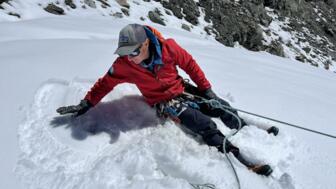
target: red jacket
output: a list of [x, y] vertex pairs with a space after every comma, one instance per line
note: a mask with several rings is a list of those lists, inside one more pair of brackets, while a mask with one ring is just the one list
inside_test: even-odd
[[176, 66], [178, 66], [185, 71], [196, 84], [200, 90], [205, 90], [211, 87], [203, 72], [189, 53], [181, 47], [172, 39], [160, 40], [162, 47], [162, 59], [163, 65], [156, 65], [154, 68], [154, 73], [139, 65], [130, 62], [126, 56], [117, 58], [113, 64], [109, 72], [97, 81], [88, 93], [86, 94], [85, 99], [89, 101], [93, 105], [95, 105], [118, 84], [123, 83], [130, 83], [134, 84], [138, 87], [148, 104], [152, 106], [156, 103], [169, 100], [179, 95], [184, 91], [183, 78], [178, 75]]

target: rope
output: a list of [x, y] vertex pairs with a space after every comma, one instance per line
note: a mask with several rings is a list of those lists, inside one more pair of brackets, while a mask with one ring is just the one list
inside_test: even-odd
[[209, 102], [211, 106], [215, 107], [216, 108], [220, 108], [226, 111], [229, 109], [232, 110], [241, 112], [247, 114], [251, 115], [265, 119], [275, 122], [283, 124], [283, 125], [292, 127], [310, 132], [332, 138], [336, 139], [336, 136], [318, 131], [310, 129], [300, 126], [286, 122], [278, 120], [250, 112], [236, 108], [230, 107], [232, 106], [227, 106], [222, 104], [218, 101], [214, 99], [208, 100], [203, 97], [184, 92], [188, 95], [191, 95], [200, 99], [205, 103], [205, 102]]
[[332, 138], [336, 138], [336, 136], [329, 134], [314, 130], [302, 127], [297, 125], [282, 121], [267, 117], [253, 113], [242, 110], [235, 108], [230, 107], [230, 109], [231, 109], [244, 113], [258, 117], [272, 121], [280, 123], [284, 125], [285, 125], [299, 129], [307, 131], [318, 134], [328, 137]]
[[[200, 103], [207, 103], [214, 108], [219, 108], [225, 111], [235, 117], [238, 121], [239, 125], [238, 129], [228, 135], [224, 138], [224, 142], [223, 149], [225, 156], [229, 162], [230, 165], [235, 175], [238, 186], [239, 189], [241, 189], [241, 185], [240, 182], [239, 177], [230, 159], [227, 154], [225, 146], [228, 139], [229, 138], [233, 136], [237, 133], [238, 133], [241, 128], [241, 120], [237, 115], [230, 111], [230, 110], [237, 111], [247, 114], [251, 115], [265, 119], [283, 124], [292, 127], [310, 132], [324, 136], [332, 138], [336, 138], [336, 136], [318, 131], [302, 127], [297, 125], [282, 121], [271, 118], [253, 113], [246, 111], [221, 104], [218, 100], [212, 99], [208, 100], [203, 97], [185, 92], [185, 94], [193, 96], [202, 100]], [[194, 187], [196, 189], [200, 189], [195, 187]]]
[[[241, 189], [241, 186], [238, 174], [229, 157], [227, 154], [225, 146], [228, 139], [238, 133], [241, 128], [242, 125], [241, 120], [238, 115], [230, 111], [237, 111], [258, 117], [276, 122], [296, 128], [325, 136], [332, 138], [336, 138], [336, 136], [306, 128], [296, 125], [282, 121], [271, 118], [246, 111], [221, 104], [218, 100], [212, 99], [208, 100], [203, 97], [185, 92], [183, 92], [187, 95], [192, 96], [203, 100], [198, 103], [207, 103], [214, 108], [218, 108], [223, 110], [230, 114], [238, 120], [239, 125], [238, 129], [228, 135], [224, 138], [223, 144], [223, 149], [225, 156], [227, 159], [233, 171], [238, 185], [238, 189]], [[196, 189], [200, 189], [203, 187], [209, 188], [211, 189], [215, 189], [215, 186], [211, 184], [193, 184], [189, 184], [194, 187]]]
[[236, 180], [238, 185], [238, 188], [241, 189], [241, 185], [240, 182], [239, 177], [236, 170], [231, 161], [231, 160], [227, 154], [225, 146], [228, 139], [229, 138], [233, 136], [241, 129], [241, 124], [242, 126], [240, 118], [232, 112], [228, 110], [222, 109], [225, 111], [235, 117], [238, 121], [239, 125], [238, 129], [228, 135], [224, 138], [223, 149], [225, 155], [235, 175]]
[[[235, 168], [233, 165], [233, 164], [226, 151], [226, 141], [231, 137], [238, 133], [241, 128], [242, 125], [241, 120], [237, 115], [232, 112], [228, 110], [227, 110], [226, 106], [222, 105], [221, 103], [214, 99], [212, 99], [208, 100], [202, 97], [199, 97], [200, 98], [203, 100], [198, 103], [207, 103], [211, 105], [211, 106], [215, 108], [219, 108], [225, 111], [230, 114], [238, 120], [238, 129], [231, 133], [225, 137], [224, 136], [223, 146], [223, 150], [224, 154], [230, 165], [233, 171], [238, 185], [238, 189], [241, 189], [241, 185], [240, 182], [239, 177]], [[207, 184], [196, 184], [188, 183], [195, 189], [200, 189], [204, 188], [215, 189], [215, 185], [206, 183]], [[189, 93], [185, 93], [185, 94], [190, 95]], [[198, 97], [198, 96], [193, 95], [196, 97]]]
[[239, 189], [241, 189], [241, 186], [239, 177], [235, 168], [233, 165], [233, 164], [226, 151], [226, 142], [229, 138], [233, 136], [237, 133], [239, 132], [242, 127], [241, 119], [235, 114], [232, 112], [226, 109], [225, 106], [216, 100], [214, 99], [209, 99], [211, 100], [202, 99], [204, 100], [199, 103], [206, 103], [210, 104], [213, 108], [219, 108], [225, 111], [230, 114], [238, 120], [238, 129], [231, 133], [225, 137], [224, 136], [223, 147], [223, 151], [225, 155], [225, 156], [229, 163], [233, 171], [237, 182], [238, 188]]

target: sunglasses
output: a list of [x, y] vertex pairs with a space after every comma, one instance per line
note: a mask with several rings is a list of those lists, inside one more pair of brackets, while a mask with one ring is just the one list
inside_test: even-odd
[[142, 52], [140, 51], [142, 47], [142, 44], [130, 54], [128, 56], [131, 58], [133, 58], [137, 56]]

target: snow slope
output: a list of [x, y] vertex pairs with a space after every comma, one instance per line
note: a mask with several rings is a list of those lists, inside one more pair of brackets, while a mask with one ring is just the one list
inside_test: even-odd
[[[66, 16], [13, 22], [0, 22], [0, 76], [2, 107], [0, 123], [3, 129], [0, 133], [1, 161], [0, 188], [156, 188], [191, 188], [190, 183], [212, 183], [218, 188], [237, 188], [233, 173], [223, 154], [198, 142], [171, 122], [160, 123], [153, 110], [145, 104], [135, 86], [126, 84], [116, 87], [99, 105], [82, 117], [75, 119], [68, 116], [58, 116], [54, 110], [60, 106], [78, 103], [96, 79], [105, 73], [116, 57], [113, 53], [116, 47], [119, 30], [129, 22], [125, 20], [118, 20], [94, 17], [84, 19]], [[218, 94], [229, 100], [234, 107], [297, 124], [312, 129], [336, 135], [335, 121], [336, 101], [335, 74], [264, 53], [255, 53], [240, 49], [227, 48], [216, 42], [202, 39], [195, 35], [179, 30], [155, 25], [165, 36], [174, 38], [193, 55], [203, 69]], [[331, 188], [336, 174], [336, 159], [335, 140], [240, 114], [252, 122], [277, 125], [281, 130], [280, 135], [276, 137], [267, 134], [253, 125], [244, 129], [230, 140], [241, 148], [242, 153], [255, 162], [269, 163], [275, 170], [271, 178], [261, 177], [249, 171], [231, 156], [242, 183], [242, 188], [302, 188], [306, 189]], [[224, 133], [231, 132], [218, 120], [214, 119]]]

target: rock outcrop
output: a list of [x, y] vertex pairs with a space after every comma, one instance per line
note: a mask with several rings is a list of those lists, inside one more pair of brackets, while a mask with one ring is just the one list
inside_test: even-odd
[[[216, 40], [227, 46], [233, 46], [237, 42], [241, 45], [250, 50], [257, 51], [265, 51], [280, 56], [286, 56], [284, 48], [296, 55], [292, 58], [302, 62], [309, 63], [314, 66], [322, 66], [327, 70], [332, 62], [336, 63], [336, 0], [233, 0], [199, 0], [196, 4], [194, 1], [162, 0], [161, 2], [164, 7], [172, 11], [175, 16], [181, 19], [183, 18], [193, 25], [198, 25], [199, 10], [203, 10], [205, 14], [204, 19], [210, 24], [203, 29], [210, 35], [214, 35]], [[277, 32], [284, 33], [291, 36], [291, 39], [286, 39]], [[276, 32], [273, 27], [279, 27]]]

